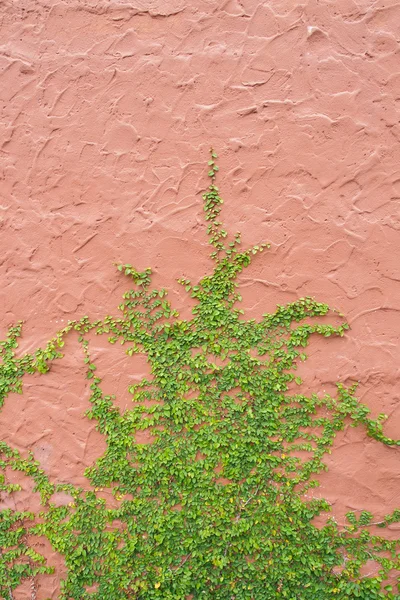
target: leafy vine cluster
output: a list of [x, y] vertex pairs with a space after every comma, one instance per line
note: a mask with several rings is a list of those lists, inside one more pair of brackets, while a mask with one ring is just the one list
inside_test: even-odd
[[[209, 165], [210, 185], [202, 197], [215, 270], [197, 283], [179, 280], [196, 302], [191, 320], [181, 320], [166, 298], [168, 291], [151, 289], [151, 268], [140, 272], [130, 265], [117, 266], [131, 281], [131, 289], [124, 294], [119, 316], [92, 322], [87, 317], [71, 322], [43, 347], [21, 357], [16, 354], [22, 324], [12, 327], [0, 347], [0, 407], [11, 393], [22, 393], [25, 374], [38, 372], [45, 376], [56, 360], [62, 359], [65, 336], [77, 335], [83, 351], [91, 393], [86, 418], [94, 420], [107, 445], [106, 451], [85, 473], [93, 491], [51, 481], [32, 454], [24, 456], [4, 442], [0, 442], [0, 495], [14, 494], [19, 487], [9, 482], [7, 472], [20, 471], [33, 480], [42, 502], [41, 514], [4, 510], [0, 514], [0, 596], [12, 600], [14, 589], [24, 580], [52, 571], [29, 541], [43, 535], [63, 558], [68, 572], [61, 585], [61, 599], [266, 600], [400, 599], [400, 594], [384, 583], [389, 573], [399, 568], [398, 543], [377, 534], [370, 512], [349, 513], [347, 525], [339, 525], [329, 514], [325, 526], [315, 526], [314, 518], [330, 509], [329, 503], [306, 492], [318, 485], [316, 475], [325, 468], [324, 456], [330, 452], [336, 435], [347, 423], [364, 428], [367, 435], [386, 445], [400, 445], [383, 433], [384, 414], [372, 420], [368, 408], [355, 398], [355, 388], [337, 384], [336, 396], [296, 394], [296, 366], [305, 359], [310, 336], [343, 336], [348, 327], [345, 322], [335, 327], [318, 318], [330, 313], [327, 305], [305, 297], [264, 315], [260, 321], [244, 319], [236, 278], [267, 245], [241, 249], [240, 235], [228, 236], [220, 220], [222, 200], [216, 182], [217, 156], [212, 150]], [[128, 354], [145, 354], [151, 366], [151, 376], [130, 388], [133, 406], [124, 412], [115, 405], [115, 397], [104, 393], [91, 356], [89, 333], [108, 337], [110, 343], [120, 342]], [[111, 510], [97, 494], [99, 488], [112, 490], [119, 506]], [[377, 576], [362, 576], [362, 566], [371, 559], [380, 564]], [[53, 493], [65, 491], [74, 499], [65, 507], [52, 502]], [[150, 444], [136, 443], [135, 434], [148, 429], [155, 440]], [[378, 524], [383, 528], [400, 520], [400, 511], [395, 511]]]

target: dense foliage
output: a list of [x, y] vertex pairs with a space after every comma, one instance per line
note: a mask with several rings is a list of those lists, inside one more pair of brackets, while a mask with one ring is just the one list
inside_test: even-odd
[[[325, 500], [313, 499], [309, 489], [318, 486], [314, 476], [324, 468], [323, 456], [330, 451], [336, 435], [347, 423], [365, 428], [366, 434], [387, 445], [400, 444], [383, 434], [383, 414], [376, 420], [370, 419], [368, 409], [355, 398], [355, 389], [338, 384], [336, 397], [294, 393], [297, 363], [306, 359], [305, 351], [311, 335], [342, 336], [347, 328], [346, 322], [334, 327], [318, 317], [329, 314], [329, 307], [310, 298], [300, 299], [264, 316], [259, 322], [244, 319], [235, 279], [265, 245], [241, 251], [239, 234], [230, 240], [219, 219], [222, 201], [215, 183], [216, 155], [212, 152], [209, 164], [210, 185], [203, 198], [215, 269], [196, 284], [184, 279], [180, 282], [196, 302], [191, 321], [181, 320], [166, 299], [167, 291], [151, 289], [151, 269], [139, 272], [128, 264], [117, 267], [132, 281], [132, 289], [125, 294], [119, 316], [92, 322], [86, 317], [70, 323], [43, 348], [22, 357], [15, 356], [22, 325], [13, 326], [1, 347], [0, 383], [1, 405], [10, 393], [21, 393], [24, 374], [49, 371], [54, 360], [61, 359], [65, 335], [79, 336], [91, 389], [91, 406], [85, 417], [95, 420], [107, 443], [107, 450], [86, 473], [93, 492], [51, 482], [32, 455], [24, 457], [4, 443], [0, 443], [0, 494], [13, 494], [16, 488], [7, 481], [7, 469], [18, 470], [33, 478], [44, 508], [40, 515], [3, 510], [0, 516], [0, 593], [3, 598], [13, 598], [13, 591], [22, 580], [50, 570], [45, 560], [28, 544], [33, 535], [43, 535], [64, 558], [69, 573], [62, 585], [61, 599], [158, 599], [263, 600], [274, 599], [307, 600], [400, 598], [384, 581], [388, 573], [399, 566], [398, 544], [371, 533], [372, 515], [367, 511], [349, 514], [345, 527], [328, 518], [326, 526], [315, 526], [312, 519], [331, 508]], [[144, 353], [151, 366], [151, 377], [130, 388], [133, 407], [123, 413], [115, 406], [113, 396], [104, 395], [90, 352], [89, 332], [108, 336], [110, 343], [121, 342], [128, 354]], [[109, 510], [97, 493], [100, 488], [111, 489], [120, 506]], [[67, 506], [55, 506], [51, 496], [60, 489], [70, 493], [74, 500]], [[360, 568], [371, 558], [380, 564], [379, 576], [361, 576]], [[135, 442], [135, 433], [150, 429], [155, 441], [149, 445]], [[399, 510], [380, 522], [381, 527], [400, 519]]]

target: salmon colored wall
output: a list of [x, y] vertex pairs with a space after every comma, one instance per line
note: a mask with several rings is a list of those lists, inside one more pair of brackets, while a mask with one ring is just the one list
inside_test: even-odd
[[[229, 229], [242, 231], [244, 245], [270, 240], [272, 250], [258, 257], [240, 281], [246, 313], [253, 318], [299, 296], [310, 295], [344, 312], [352, 327], [345, 339], [313, 341], [308, 362], [303, 366], [304, 390], [330, 391], [334, 381], [360, 380], [359, 396], [376, 414], [387, 413], [386, 435], [399, 437], [400, 281], [400, 7], [394, 0], [267, 0], [136, 0], [132, 2], [79, 0], [3, 0], [0, 4], [0, 118], [2, 134], [0, 158], [0, 274], [1, 334], [20, 318], [25, 320], [21, 350], [33, 350], [70, 319], [114, 312], [126, 285], [112, 264], [119, 261], [155, 269], [154, 284], [169, 288], [172, 302], [188, 317], [190, 307], [177, 277], [201, 277], [210, 268], [200, 194], [207, 184], [205, 167], [211, 143], [219, 153], [221, 173], [219, 184], [225, 202], [223, 216]], [[104, 441], [82, 414], [88, 407], [88, 394], [79, 350], [72, 339], [67, 345], [68, 356], [45, 377], [26, 377], [25, 396], [7, 399], [0, 419], [0, 436], [24, 452], [29, 446], [53, 480], [85, 484], [82, 471], [104, 451]], [[328, 498], [338, 519], [348, 510], [364, 508], [383, 516], [398, 504], [400, 475], [397, 452], [366, 438], [359, 430], [348, 429], [339, 437], [316, 494]], [[128, 406], [127, 385], [145, 373], [148, 365], [98, 341], [94, 354], [109, 391], [116, 391], [121, 408]], [[26, 490], [14, 496], [19, 510], [37, 506], [35, 495]], [[41, 581], [41, 597], [57, 597], [57, 576]]]

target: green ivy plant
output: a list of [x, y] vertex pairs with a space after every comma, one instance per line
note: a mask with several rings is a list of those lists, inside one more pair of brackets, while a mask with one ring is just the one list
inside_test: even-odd
[[[181, 320], [166, 298], [168, 291], [151, 289], [151, 268], [140, 272], [127, 263], [117, 267], [131, 282], [131, 289], [124, 294], [119, 315], [93, 322], [87, 317], [71, 322], [42, 348], [21, 357], [15, 356], [22, 324], [12, 327], [0, 350], [0, 406], [10, 393], [21, 393], [24, 374], [38, 372], [45, 375], [61, 357], [65, 336], [78, 335], [91, 389], [90, 406], [85, 418], [94, 420], [108, 447], [103, 455], [85, 472], [93, 491], [51, 481], [31, 454], [24, 458], [8, 445], [0, 441], [0, 494], [14, 494], [17, 488], [6, 480], [10, 468], [32, 478], [44, 508], [38, 515], [7, 510], [0, 514], [0, 595], [9, 600], [22, 580], [52, 571], [45, 559], [30, 547], [31, 536], [45, 536], [65, 561], [68, 574], [61, 584], [60, 599], [269, 600], [400, 599], [400, 594], [384, 583], [389, 573], [399, 568], [398, 543], [376, 534], [376, 524], [368, 511], [347, 514], [347, 524], [341, 525], [328, 516], [325, 526], [315, 526], [314, 518], [330, 509], [329, 503], [306, 492], [319, 485], [315, 476], [325, 468], [324, 456], [330, 452], [336, 435], [348, 423], [365, 429], [365, 434], [389, 446], [400, 444], [383, 433], [384, 414], [372, 420], [368, 408], [355, 398], [356, 386], [337, 385], [336, 396], [296, 393], [296, 367], [303, 359], [311, 336], [343, 336], [349, 325], [332, 326], [317, 319], [330, 313], [327, 305], [302, 297], [257, 320], [245, 320], [235, 279], [267, 245], [241, 249], [240, 233], [229, 237], [220, 220], [222, 202], [216, 182], [217, 156], [212, 150], [209, 165], [210, 185], [202, 197], [215, 270], [195, 284], [186, 278], [179, 281], [196, 302], [191, 320]], [[90, 351], [89, 333], [108, 336], [110, 343], [121, 343], [128, 355], [145, 354], [151, 366], [151, 376], [130, 388], [132, 407], [123, 413], [114, 403], [115, 397], [104, 394]], [[111, 489], [119, 506], [111, 510], [98, 495], [99, 489]], [[69, 492], [73, 499], [68, 506], [57, 506], [51, 499], [57, 491]], [[362, 566], [371, 559], [380, 565], [377, 576], [362, 575]], [[150, 430], [154, 442], [147, 444], [136, 443], [136, 432]], [[383, 528], [400, 520], [400, 510], [386, 516], [378, 525]]]

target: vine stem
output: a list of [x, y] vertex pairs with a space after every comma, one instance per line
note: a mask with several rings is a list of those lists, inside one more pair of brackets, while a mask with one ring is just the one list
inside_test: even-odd
[[[248, 500], [240, 507], [239, 512], [235, 517], [234, 521], [235, 523], [239, 522], [239, 521], [241, 517], [241, 513], [244, 509], [257, 495], [259, 491], [260, 487], [261, 486], [258, 486], [254, 494], [248, 498]], [[224, 553], [225, 557], [229, 548], [232, 544], [229, 542], [226, 547]]]

